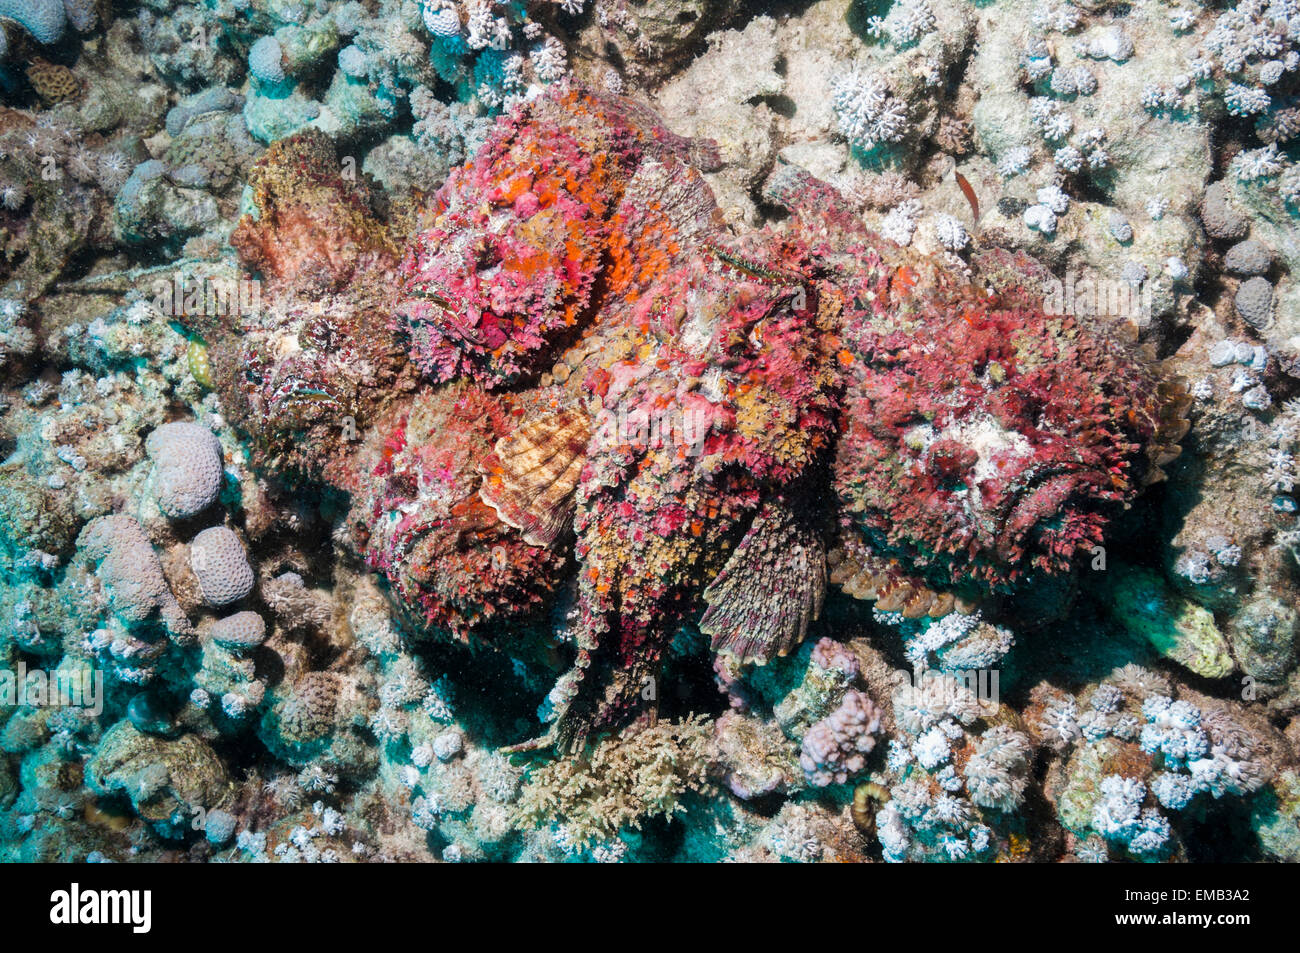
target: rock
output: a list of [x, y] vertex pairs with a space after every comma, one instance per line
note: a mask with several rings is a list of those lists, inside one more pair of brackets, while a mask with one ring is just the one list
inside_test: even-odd
[[1182, 597], [1168, 587], [1158, 573], [1141, 567], [1127, 567], [1116, 564], [1112, 571], [1108, 604], [1116, 620], [1133, 634], [1146, 640], [1163, 656], [1206, 678], [1220, 678], [1231, 673], [1235, 667], [1227, 641], [1219, 630], [1210, 611]]

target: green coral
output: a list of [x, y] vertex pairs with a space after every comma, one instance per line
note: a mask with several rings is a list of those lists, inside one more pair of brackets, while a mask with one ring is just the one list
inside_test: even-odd
[[1146, 640], [1162, 655], [1182, 665], [1194, 673], [1209, 678], [1221, 678], [1231, 673], [1235, 666], [1226, 640], [1208, 610], [1180, 596], [1167, 586], [1157, 572], [1141, 567], [1115, 565], [1108, 589], [1110, 609], [1117, 620], [1133, 634]]
[[1295, 770], [1287, 769], [1280, 774], [1273, 786], [1272, 796], [1264, 799], [1266, 806], [1257, 812], [1252, 823], [1262, 849], [1268, 856], [1281, 862], [1293, 863], [1300, 861], [1300, 775]]

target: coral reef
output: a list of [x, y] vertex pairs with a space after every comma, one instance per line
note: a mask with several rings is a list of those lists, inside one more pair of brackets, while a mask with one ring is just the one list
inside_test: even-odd
[[1211, 5], [1000, 0], [813, 0], [795, 5], [696, 0], [210, 0], [0, 2], [0, 861], [1181, 862], [1300, 860], [1300, 472], [1299, 7], [1291, 0]]

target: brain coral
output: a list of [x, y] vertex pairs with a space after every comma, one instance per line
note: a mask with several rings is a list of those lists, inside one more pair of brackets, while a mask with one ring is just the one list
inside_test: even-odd
[[266, 627], [262, 616], [255, 612], [246, 610], [224, 618], [213, 624], [210, 634], [212, 639], [217, 645], [238, 653], [254, 648], [264, 641], [266, 634]]
[[150, 434], [145, 443], [146, 452], [155, 463], [154, 492], [159, 508], [171, 518], [185, 518], [199, 513], [215, 501], [221, 488], [223, 471], [221, 446], [214, 434], [202, 425], [185, 422], [173, 422], [159, 427]]
[[168, 631], [174, 635], [186, 635], [192, 631], [191, 626], [165, 579], [160, 561], [148, 537], [138, 522], [125, 514], [95, 518], [83, 529], [77, 544], [86, 557], [99, 562], [97, 574], [107, 591], [111, 609], [118, 618], [127, 624], [144, 622], [158, 611]]
[[252, 591], [255, 577], [239, 537], [229, 528], [218, 526], [206, 529], [198, 534], [191, 543], [191, 566], [198, 580], [204, 598], [211, 606], [222, 606], [243, 598]]
[[60, 39], [66, 27], [66, 16], [64, 0], [0, 0], [0, 18], [6, 18], [18, 22], [39, 42], [45, 44], [55, 43]]

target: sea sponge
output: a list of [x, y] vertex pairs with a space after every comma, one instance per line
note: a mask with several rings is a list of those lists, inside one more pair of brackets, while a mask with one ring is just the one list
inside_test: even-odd
[[209, 88], [183, 99], [167, 113], [165, 121], [167, 133], [174, 138], [179, 136], [194, 118], [215, 112], [228, 112], [240, 109], [244, 103], [244, 97], [224, 87], [217, 86]]
[[211, 629], [211, 638], [216, 644], [237, 654], [250, 650], [262, 644], [266, 636], [266, 628], [264, 620], [258, 613], [245, 610], [224, 618], [216, 622]]
[[231, 530], [221, 525], [201, 531], [191, 543], [191, 566], [198, 580], [205, 601], [211, 606], [223, 606], [243, 598], [252, 591], [255, 577], [239, 537]]
[[187, 422], [174, 422], [159, 427], [150, 434], [145, 443], [146, 452], [155, 464], [153, 488], [158, 507], [170, 518], [186, 518], [201, 512], [216, 500], [222, 484], [223, 467], [221, 446], [214, 434], [203, 426]]
[[229, 797], [229, 782], [221, 759], [206, 742], [194, 735], [187, 735], [171, 740], [141, 733], [127, 720], [122, 720], [107, 731], [95, 754], [85, 765], [86, 781], [92, 791], [101, 794], [120, 793], [129, 798], [136, 812], [164, 837], [181, 837], [191, 829], [191, 821], [202, 811], [211, 810], [226, 803]]

